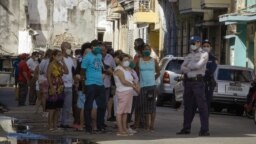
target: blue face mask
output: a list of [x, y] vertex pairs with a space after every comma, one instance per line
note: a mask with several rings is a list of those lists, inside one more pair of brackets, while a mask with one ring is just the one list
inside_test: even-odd
[[143, 56], [150, 56], [151, 54], [151, 50], [143, 50]]
[[135, 68], [135, 63], [132, 61], [131, 60], [129, 67], [133, 69]]
[[97, 47], [93, 48], [92, 52], [95, 54], [100, 54], [101, 52], [101, 48], [100, 47]]

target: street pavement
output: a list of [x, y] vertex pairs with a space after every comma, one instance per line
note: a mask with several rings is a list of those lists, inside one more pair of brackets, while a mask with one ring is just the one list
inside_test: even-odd
[[[31, 106], [17, 107], [14, 94], [15, 92], [13, 88], [0, 88], [0, 102], [6, 104], [11, 110], [3, 115], [5, 115], [14, 117], [19, 119], [25, 124], [29, 125], [33, 133], [41, 134], [53, 137], [67, 137], [71, 138], [84, 139], [98, 143], [105, 144], [173, 144], [256, 144], [256, 126], [251, 119], [244, 117], [235, 116], [223, 113], [211, 114], [210, 119], [210, 130], [211, 136], [207, 137], [199, 137], [198, 134], [200, 127], [200, 123], [199, 118], [197, 113], [192, 126], [192, 131], [190, 135], [182, 136], [177, 136], [176, 133], [181, 129], [182, 125], [183, 118], [182, 114], [182, 110], [177, 111], [170, 107], [157, 107], [157, 115], [155, 131], [153, 132], [148, 132], [141, 130], [136, 134], [132, 136], [126, 137], [117, 137], [115, 134], [114, 123], [107, 122], [109, 132], [102, 134], [92, 134], [94, 135], [85, 134], [85, 132], [79, 132], [72, 129], [68, 129], [60, 132], [47, 132], [47, 119], [43, 117], [39, 114], [34, 114], [35, 107]], [[6, 133], [0, 132], [1, 137]]]

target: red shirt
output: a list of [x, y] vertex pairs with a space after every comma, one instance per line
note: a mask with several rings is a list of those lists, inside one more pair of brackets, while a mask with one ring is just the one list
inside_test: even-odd
[[19, 70], [19, 73], [18, 78], [19, 82], [22, 82], [27, 83], [27, 81], [23, 74], [23, 72], [26, 72], [29, 79], [31, 78], [31, 73], [26, 62], [27, 61], [22, 60], [19, 64], [18, 66]]

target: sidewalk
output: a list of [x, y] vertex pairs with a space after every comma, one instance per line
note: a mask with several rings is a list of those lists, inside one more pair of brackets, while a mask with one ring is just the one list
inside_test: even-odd
[[[15, 99], [15, 93], [14, 88], [0, 88], [0, 94], [1, 92], [0, 101], [2, 102], [6, 105], [7, 105], [10, 110], [10, 111], [3, 114], [3, 115], [13, 117], [19, 119], [23, 124], [28, 125], [30, 126], [30, 130], [32, 133], [45, 135], [46, 136], [55, 137], [74, 138], [83, 139], [99, 143], [120, 143], [120, 139], [123, 143], [138, 143], [137, 139], [138, 140], [149, 140], [158, 139], [155, 137], [159, 137], [155, 134], [157, 133], [141, 132], [133, 136], [125, 137], [120, 137], [116, 136], [116, 129], [114, 129], [115, 123], [113, 123], [107, 122], [108, 127], [107, 128], [108, 132], [103, 134], [95, 134], [91, 135], [87, 134], [83, 131], [77, 131], [74, 129], [66, 129], [60, 132], [49, 132], [47, 129], [47, 118], [42, 116], [40, 112], [36, 114], [35, 111], [35, 106], [25, 106], [19, 107], [17, 106], [17, 102]], [[149, 143], [146, 141], [140, 141], [140, 143]], [[3, 134], [4, 133], [0, 133], [2, 136]], [[1, 94], [4, 93], [3, 95]]]

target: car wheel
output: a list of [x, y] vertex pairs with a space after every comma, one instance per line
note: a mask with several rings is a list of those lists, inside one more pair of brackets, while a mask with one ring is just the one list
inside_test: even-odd
[[223, 108], [224, 107], [218, 106], [214, 106], [213, 109], [214, 107], [214, 112], [221, 112]]
[[238, 106], [236, 109], [236, 115], [239, 116], [243, 116], [244, 111], [244, 107], [242, 106]]
[[156, 100], [156, 101], [157, 106], [163, 106], [163, 102], [164, 104], [163, 99], [163, 95], [157, 95]]

